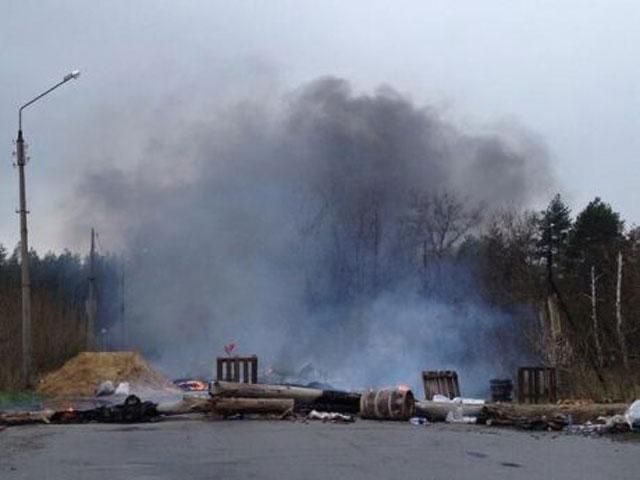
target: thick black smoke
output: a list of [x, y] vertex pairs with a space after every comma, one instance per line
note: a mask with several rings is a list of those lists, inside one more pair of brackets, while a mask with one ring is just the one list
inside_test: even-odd
[[106, 238], [119, 239], [127, 259], [127, 319], [131, 342], [177, 373], [208, 373], [223, 344], [235, 340], [241, 353], [254, 353], [280, 370], [299, 368], [309, 361], [328, 374], [328, 380], [354, 387], [416, 381], [420, 369], [458, 367], [469, 374], [498, 372], [499, 368], [485, 355], [487, 349], [467, 341], [477, 331], [486, 331], [510, 318], [485, 306], [464, 266], [438, 259], [438, 288], [425, 286], [421, 276], [420, 240], [403, 229], [412, 196], [450, 194], [464, 200], [470, 210], [482, 205], [485, 212], [506, 205], [528, 205], [550, 180], [543, 148], [523, 135], [482, 135], [462, 132], [429, 107], [420, 107], [387, 86], [367, 95], [355, 94], [347, 81], [324, 77], [275, 100], [247, 101], [190, 118], [183, 108], [149, 120], [134, 134], [136, 143], [144, 146], [142, 158], [127, 159], [128, 151], [109, 149], [116, 140], [106, 137], [97, 150], [105, 158], [124, 158], [128, 168], [95, 169], [83, 180], [76, 197], [81, 199], [80, 215], [73, 222], [78, 232], [94, 223]]

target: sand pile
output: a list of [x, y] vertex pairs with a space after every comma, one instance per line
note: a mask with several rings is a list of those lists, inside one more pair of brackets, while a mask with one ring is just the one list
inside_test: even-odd
[[37, 389], [38, 393], [51, 396], [73, 396], [84, 397], [93, 396], [97, 385], [109, 379], [116, 385], [120, 382], [129, 382], [134, 390], [138, 389], [164, 391], [174, 390], [175, 388], [163, 375], [156, 371], [136, 352], [82, 352], [67, 362], [59, 369], [46, 375], [39, 384]]

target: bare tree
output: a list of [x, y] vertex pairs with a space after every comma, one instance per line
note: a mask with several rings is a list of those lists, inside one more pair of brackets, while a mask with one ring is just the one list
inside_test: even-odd
[[429, 256], [434, 255], [437, 259], [445, 256], [469, 233], [480, 223], [482, 216], [482, 206], [471, 208], [468, 202], [447, 191], [440, 193], [429, 193], [413, 194], [410, 206], [410, 213], [404, 220], [410, 235], [421, 249], [423, 266], [426, 266]]
[[595, 268], [593, 265], [591, 268], [591, 313], [593, 328], [594, 340], [598, 361], [598, 365], [602, 368], [604, 361], [603, 352], [601, 343], [597, 313], [597, 293], [596, 286], [597, 278], [595, 274]]

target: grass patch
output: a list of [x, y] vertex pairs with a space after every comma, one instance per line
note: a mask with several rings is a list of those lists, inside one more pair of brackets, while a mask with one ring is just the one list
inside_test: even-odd
[[22, 406], [40, 405], [42, 399], [39, 395], [33, 392], [0, 391], [0, 410]]

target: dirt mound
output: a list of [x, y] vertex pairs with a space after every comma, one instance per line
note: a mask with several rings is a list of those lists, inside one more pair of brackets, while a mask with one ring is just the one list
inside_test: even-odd
[[41, 394], [51, 396], [76, 396], [80, 397], [93, 396], [97, 386], [102, 382], [110, 380], [116, 385], [120, 382], [129, 382], [133, 387], [151, 390], [174, 390], [173, 385], [163, 375], [151, 368], [143, 358], [136, 352], [82, 352], [67, 362], [59, 369], [46, 375], [39, 384], [37, 390]]

